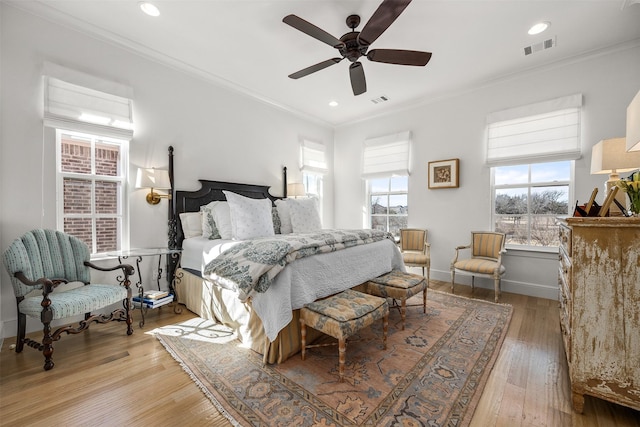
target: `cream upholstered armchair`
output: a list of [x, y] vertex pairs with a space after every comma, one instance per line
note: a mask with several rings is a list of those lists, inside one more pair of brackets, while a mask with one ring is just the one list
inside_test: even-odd
[[427, 240], [428, 231], [424, 229], [411, 229], [408, 228], [400, 230], [400, 247], [405, 265], [411, 267], [422, 267], [422, 275], [426, 277], [427, 288], [429, 286], [430, 266], [430, 245]]
[[[94, 322], [105, 323], [111, 321], [121, 321], [126, 323], [126, 332], [129, 336], [133, 333], [131, 308], [132, 295], [129, 276], [134, 274], [134, 268], [127, 263], [105, 268], [90, 263], [90, 252], [86, 244], [76, 237], [54, 230], [37, 229], [26, 233], [14, 241], [4, 253], [3, 261], [11, 280], [16, 298], [18, 320], [15, 352], [21, 352], [25, 344], [42, 352], [45, 359], [44, 370], [53, 369], [53, 342], [58, 341], [63, 333], [76, 334], [85, 331]], [[121, 271], [120, 284], [90, 284], [90, 268], [102, 271]], [[27, 316], [37, 318], [43, 323], [43, 337], [41, 343], [25, 336]], [[85, 318], [75, 326], [64, 324], [52, 332], [52, 321], [81, 315]], [[115, 304], [121, 305], [108, 314], [92, 313]], [[79, 281], [80, 286], [67, 289], [57, 289], [60, 285]]]
[[[505, 272], [505, 268], [502, 264], [502, 255], [505, 251], [505, 234], [497, 232], [471, 232], [471, 244], [464, 246], [459, 246], [455, 248], [455, 255], [450, 265], [451, 275], [451, 291], [454, 292], [455, 276], [455, 272], [463, 272], [472, 275], [472, 290], [474, 287], [474, 280], [475, 276], [487, 277], [494, 279], [495, 297], [495, 301], [498, 301], [500, 293], [500, 281], [502, 276]], [[471, 249], [471, 258], [459, 259], [460, 251], [464, 249]]]

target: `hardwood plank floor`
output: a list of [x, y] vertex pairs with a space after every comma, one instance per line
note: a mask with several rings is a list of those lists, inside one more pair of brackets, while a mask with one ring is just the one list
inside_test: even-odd
[[[196, 316], [186, 310], [177, 316], [169, 306], [148, 312], [145, 327], [141, 329], [136, 325], [133, 336], [126, 336], [124, 324], [93, 325], [85, 334], [63, 337], [55, 346], [53, 371], [44, 372], [42, 353], [27, 347], [19, 355], [9, 348], [15, 339], [6, 339], [0, 352], [0, 426], [50, 425], [83, 426], [116, 425], [139, 426], [155, 425], [212, 426], [231, 426], [173, 358], [149, 332], [155, 328], [184, 321]], [[557, 302], [523, 295], [503, 293], [501, 302], [513, 305], [514, 312], [507, 336], [471, 423], [471, 427], [502, 426], [570, 426], [581, 427], [640, 426], [640, 412], [587, 396], [583, 415], [574, 413], [570, 405], [570, 389], [566, 363], [560, 334]], [[494, 292], [486, 289], [476, 289], [472, 297], [492, 301]], [[449, 293], [449, 283], [432, 281], [431, 288]], [[471, 287], [456, 285], [456, 295], [471, 296]], [[140, 313], [135, 313], [135, 323]]]

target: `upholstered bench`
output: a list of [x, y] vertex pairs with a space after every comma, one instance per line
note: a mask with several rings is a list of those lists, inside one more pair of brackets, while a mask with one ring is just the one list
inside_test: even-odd
[[383, 319], [383, 343], [386, 350], [389, 306], [386, 299], [348, 289], [332, 296], [305, 305], [300, 311], [301, 337], [301, 352], [302, 360], [305, 359], [306, 348], [321, 346], [327, 344], [306, 345], [306, 327], [308, 326], [338, 339], [339, 353], [339, 381], [343, 383], [346, 354], [346, 339], [379, 319]]
[[[427, 290], [427, 284], [425, 278], [419, 275], [404, 272], [397, 270], [392, 271], [367, 282], [365, 292], [379, 297], [392, 298], [394, 301], [392, 308], [399, 308], [402, 321], [402, 330], [405, 330], [407, 299], [422, 291], [423, 293], [423, 312], [426, 313]], [[395, 303], [395, 300], [400, 300], [400, 306]]]

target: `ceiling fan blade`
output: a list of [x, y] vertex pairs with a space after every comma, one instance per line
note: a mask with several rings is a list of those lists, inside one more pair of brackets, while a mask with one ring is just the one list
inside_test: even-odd
[[327, 60], [311, 66], [289, 75], [288, 77], [293, 79], [297, 79], [306, 76], [310, 74], [321, 70], [335, 64], [339, 63], [343, 58], [333, 58], [328, 60]]
[[367, 52], [367, 58], [372, 61], [393, 64], [419, 66], [425, 66], [429, 61], [431, 59], [432, 53], [419, 51], [390, 49], [375, 49]]
[[397, 18], [409, 4], [412, 0], [384, 0], [365, 25], [359, 35], [359, 39], [361, 43], [368, 45], [372, 44]]
[[303, 19], [295, 15], [291, 14], [283, 18], [283, 22], [314, 38], [331, 46], [339, 49], [344, 46], [344, 43], [335, 37], [325, 31]]
[[350, 65], [349, 70], [352, 88], [354, 95], [356, 96], [366, 92], [366, 82], [363, 68], [361, 62], [355, 62]]

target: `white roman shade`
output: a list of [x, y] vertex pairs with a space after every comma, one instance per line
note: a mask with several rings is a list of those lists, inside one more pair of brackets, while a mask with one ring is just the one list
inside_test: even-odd
[[574, 160], [581, 157], [580, 127], [580, 120], [582, 101], [582, 94], [577, 94], [552, 100], [497, 112], [487, 115], [488, 131], [486, 162], [490, 166], [520, 163], [531, 163], [566, 160]]
[[44, 123], [46, 127], [60, 128], [82, 132], [92, 133], [130, 140], [133, 135], [132, 100], [124, 95], [131, 95], [131, 90], [125, 86], [110, 82], [53, 64], [45, 64], [44, 77]]
[[306, 140], [303, 140], [300, 149], [300, 170], [304, 171], [322, 173], [327, 173], [327, 165], [324, 144], [314, 142]]
[[391, 135], [364, 140], [362, 177], [365, 179], [381, 177], [389, 177], [394, 175], [405, 176], [409, 175], [410, 171], [410, 141], [411, 135], [409, 131], [405, 131]]

